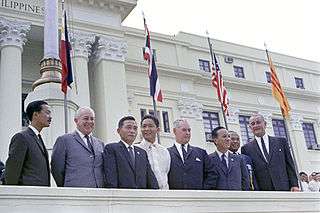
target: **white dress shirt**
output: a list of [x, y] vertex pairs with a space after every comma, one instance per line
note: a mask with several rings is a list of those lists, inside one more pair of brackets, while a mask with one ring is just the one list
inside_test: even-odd
[[137, 146], [143, 149], [147, 152], [149, 163], [150, 161], [151, 168], [158, 182], [159, 188], [162, 189], [169, 189], [168, 180], [168, 179], [167, 175], [170, 169], [170, 161], [171, 163], [170, 155], [167, 149], [161, 145], [156, 142], [154, 143], [153, 144], [145, 140], [144, 140], [139, 144], [137, 144]]
[[[180, 144], [176, 142], [175, 141], [175, 145], [178, 151], [183, 162], [184, 162], [184, 159], [182, 149], [182, 144]], [[184, 146], [185, 151], [186, 151], [187, 153], [188, 149], [189, 144], [187, 142]]]
[[[81, 132], [76, 128], [76, 132], [78, 133], [80, 137], [86, 145], [88, 148], [87, 140], [84, 134]], [[89, 136], [89, 140], [92, 140], [91, 135], [93, 134], [91, 133], [87, 136]]]
[[[266, 133], [263, 137], [264, 143], [267, 151], [270, 156], [269, 142], [269, 138], [267, 134]], [[261, 152], [265, 159], [267, 160], [266, 156], [264, 154], [261, 142], [261, 137], [256, 137], [255, 135], [255, 138], [257, 142]]]

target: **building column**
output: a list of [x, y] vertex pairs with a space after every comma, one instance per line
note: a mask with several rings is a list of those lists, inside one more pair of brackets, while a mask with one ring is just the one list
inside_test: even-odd
[[0, 74], [0, 118], [2, 122], [0, 124], [0, 136], [1, 140], [0, 145], [0, 159], [4, 162], [7, 158], [10, 139], [17, 131], [21, 130], [22, 124], [22, 112], [21, 108], [22, 96], [22, 58], [23, 46], [27, 40], [26, 38], [26, 34], [30, 29], [30, 24], [28, 23], [7, 19], [0, 17], [0, 49], [1, 53]]
[[206, 142], [204, 128], [202, 114], [203, 109], [203, 105], [196, 100], [195, 98], [189, 97], [183, 97], [179, 99], [177, 103], [177, 107], [179, 111], [179, 117], [187, 120], [191, 128], [191, 139], [190, 141], [191, 145], [197, 146], [202, 148], [206, 148]]
[[126, 81], [125, 66], [124, 62], [127, 51], [127, 45], [123, 39], [105, 36], [101, 36], [98, 42], [97, 48], [95, 49], [94, 56], [94, 67], [90, 76], [92, 78], [90, 87], [92, 88], [91, 97], [91, 102], [96, 113], [96, 126], [95, 130], [97, 135], [106, 142], [111, 142], [120, 139], [116, 131], [118, 122], [120, 118], [128, 113], [128, 105]]
[[303, 119], [302, 115], [298, 114], [292, 114], [290, 118], [290, 126], [288, 126], [288, 132], [290, 135], [291, 143], [292, 147], [291, 148], [294, 152], [295, 157], [297, 162], [298, 171], [304, 171], [306, 167], [307, 168], [312, 168], [312, 166], [310, 163], [310, 159], [304, 159], [308, 157], [308, 156], [305, 151], [306, 147], [304, 135], [302, 126], [303, 120]]
[[89, 77], [88, 74], [88, 61], [91, 54], [91, 49], [93, 42], [94, 44], [95, 36], [92, 34], [84, 33], [79, 31], [75, 31], [71, 36], [71, 42], [73, 54], [72, 53], [73, 70], [75, 85], [76, 95], [77, 103], [81, 106], [91, 106], [90, 101]]

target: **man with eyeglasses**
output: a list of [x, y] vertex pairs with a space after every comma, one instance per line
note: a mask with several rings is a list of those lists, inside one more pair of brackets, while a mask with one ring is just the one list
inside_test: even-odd
[[295, 167], [286, 138], [274, 137], [270, 136], [266, 134], [266, 122], [263, 116], [259, 114], [255, 114], [250, 117], [249, 122], [249, 126], [255, 136], [254, 140], [244, 145], [241, 149], [241, 153], [249, 156], [252, 160], [255, 173], [258, 185], [261, 191], [299, 191], [298, 182], [297, 176], [295, 172]]

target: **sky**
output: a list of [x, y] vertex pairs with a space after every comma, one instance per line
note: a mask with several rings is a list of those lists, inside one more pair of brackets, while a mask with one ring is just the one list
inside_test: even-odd
[[206, 36], [206, 31], [208, 31], [211, 38], [243, 45], [260, 49], [264, 49], [264, 43], [265, 41], [270, 51], [318, 62], [320, 63], [320, 0], [138, 0], [136, 8], [130, 13], [123, 23], [123, 25], [136, 28], [143, 29], [142, 11], [144, 12], [147, 22], [150, 31], [165, 34], [172, 35], [176, 34], [180, 31]]

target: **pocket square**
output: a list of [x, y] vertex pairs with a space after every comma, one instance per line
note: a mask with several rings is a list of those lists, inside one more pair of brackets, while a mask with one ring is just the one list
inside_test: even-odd
[[280, 152], [283, 150], [280, 148], [279, 151]]
[[195, 160], [200, 162], [201, 160], [198, 158], [195, 159]]

